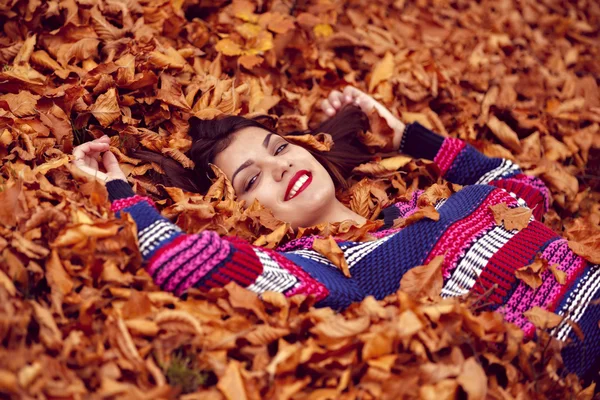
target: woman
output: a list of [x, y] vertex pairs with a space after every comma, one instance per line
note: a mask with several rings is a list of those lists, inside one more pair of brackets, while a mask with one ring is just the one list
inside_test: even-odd
[[[238, 198], [250, 204], [256, 199], [273, 211], [274, 216], [296, 227], [347, 220], [363, 223], [365, 219], [344, 206], [335, 196], [335, 184], [344, 185], [343, 175], [370, 156], [354, 151], [356, 134], [367, 125], [364, 113], [375, 109], [394, 131], [391, 148], [415, 157], [430, 159], [437, 163], [445, 179], [466, 187], [436, 205], [440, 220], [422, 219], [402, 229], [390, 229], [395, 218], [406, 218], [416, 211], [420, 190], [409, 199], [384, 209], [382, 215], [385, 225], [376, 234], [379, 240], [368, 242], [339, 241], [353, 277], [349, 278], [311, 247], [314, 236], [293, 241], [275, 251], [253, 246], [237, 238], [221, 238], [214, 232], [206, 231], [196, 234], [186, 234], [159, 213], [150, 199], [135, 194], [127, 182], [104, 137], [78, 147], [74, 152], [78, 166], [98, 174], [97, 156], [102, 153], [108, 181], [106, 185], [114, 212], [129, 212], [138, 225], [140, 249], [148, 272], [163, 289], [181, 294], [191, 287], [210, 289], [233, 281], [259, 294], [268, 290], [281, 292], [287, 296], [298, 294], [315, 295], [319, 305], [342, 309], [372, 294], [378, 300], [396, 291], [404, 273], [415, 266], [426, 264], [438, 255], [443, 255], [444, 296], [456, 296], [470, 292], [487, 294], [490, 305], [532, 337], [536, 329], [522, 314], [536, 305], [568, 317], [578, 324], [586, 337], [582, 342], [569, 324], [562, 324], [557, 331], [558, 339], [575, 341], [563, 351], [566, 367], [582, 376], [589, 372], [600, 355], [600, 307], [590, 302], [600, 297], [600, 268], [587, 262], [569, 250], [567, 242], [538, 221], [550, 204], [550, 193], [539, 179], [527, 176], [509, 160], [487, 157], [458, 139], [441, 137], [416, 123], [405, 125], [372, 98], [351, 86], [342, 93], [335, 90], [321, 106], [332, 118], [316, 130], [331, 133], [335, 143], [330, 153], [316, 154], [292, 143], [256, 122], [239, 117], [229, 117], [216, 121], [190, 120], [190, 131], [193, 141], [190, 156], [197, 166], [193, 172], [164, 164], [170, 184], [189, 190], [201, 190], [208, 185], [209, 162], [217, 165], [231, 181]], [[516, 277], [515, 270], [533, 262], [539, 256], [565, 273], [566, 283], [560, 284], [549, 270], [542, 273], [543, 283], [535, 290]], [[534, 212], [525, 228], [509, 230], [495, 222], [490, 206], [503, 203], [510, 208], [527, 207]], [[159, 156], [142, 155], [147, 160], [160, 161]]]

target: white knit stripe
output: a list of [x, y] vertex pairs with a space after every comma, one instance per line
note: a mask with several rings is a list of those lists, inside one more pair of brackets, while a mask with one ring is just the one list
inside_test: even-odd
[[283, 268], [267, 254], [260, 250], [255, 248], [253, 248], [263, 266], [263, 270], [262, 274], [258, 276], [255, 282], [246, 288], [258, 294], [261, 294], [267, 291], [273, 291], [281, 293], [285, 293], [289, 289], [293, 287], [298, 283], [298, 279], [293, 275]]
[[443, 204], [447, 201], [447, 198], [442, 198], [438, 200], [434, 206], [436, 210], [439, 210]]
[[139, 244], [141, 252], [145, 252], [148, 248], [152, 244], [164, 239], [159, 239], [165, 236], [169, 237], [169, 233], [177, 232], [181, 232], [181, 229], [169, 222], [164, 220], [160, 219], [144, 229], [139, 233]]
[[287, 254], [296, 254], [308, 259], [311, 260], [327, 265], [333, 268], [337, 268], [334, 264], [329, 261], [328, 259], [317, 252], [313, 250], [297, 250], [293, 251], [287, 252]]
[[[600, 265], [593, 265], [590, 269], [580, 281], [575, 289], [570, 294], [565, 307], [557, 312], [558, 315], [566, 315], [571, 320], [576, 323], [582, 318], [590, 304], [592, 297], [600, 287]], [[555, 332], [558, 339], [563, 341], [567, 339], [572, 329], [571, 324], [564, 323], [557, 328], [559, 332]]]
[[478, 180], [475, 184], [486, 184], [497, 179], [507, 175], [512, 172], [520, 171], [520, 167], [512, 162], [512, 161], [504, 159], [500, 165], [492, 170], [487, 172], [481, 177]]
[[369, 254], [378, 247], [389, 240], [393, 235], [389, 235], [375, 241], [369, 242], [365, 242], [344, 251], [344, 255], [350, 269], [354, 266], [367, 255]]
[[491, 230], [487, 232], [476, 241], [468, 250], [464, 256], [459, 260], [456, 268], [452, 275], [445, 284], [441, 292], [442, 297], [451, 297], [464, 295], [469, 292], [492, 256], [514, 236], [517, 232], [516, 230], [508, 231], [502, 226], [494, 226]]

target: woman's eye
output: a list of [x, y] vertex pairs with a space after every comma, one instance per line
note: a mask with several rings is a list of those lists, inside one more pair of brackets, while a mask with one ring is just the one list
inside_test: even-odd
[[276, 156], [278, 154], [286, 148], [288, 144], [286, 143], [287, 144], [282, 144], [282, 145], [278, 147], [275, 153]]
[[255, 176], [251, 178], [247, 185], [246, 184], [245, 191], [246, 191], [250, 190], [254, 183], [256, 182], [258, 175], [255, 175]]

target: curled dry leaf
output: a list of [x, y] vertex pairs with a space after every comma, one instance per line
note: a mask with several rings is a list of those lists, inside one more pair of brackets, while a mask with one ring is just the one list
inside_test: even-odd
[[334, 264], [338, 268], [339, 268], [346, 277], [350, 278], [351, 276], [348, 265], [343, 252], [333, 237], [329, 236], [328, 238], [316, 238], [313, 242], [313, 249], [321, 254]]

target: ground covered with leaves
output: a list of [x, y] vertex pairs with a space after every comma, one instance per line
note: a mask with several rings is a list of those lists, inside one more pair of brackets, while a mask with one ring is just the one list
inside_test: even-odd
[[[488, 155], [510, 158], [545, 181], [553, 194], [553, 207], [543, 222], [570, 240], [573, 250], [599, 263], [600, 65], [600, 6], [597, 1], [523, 0], [312, 1], [98, 0], [0, 0], [0, 177], [0, 396], [11, 398], [127, 398], [244, 399], [495, 398], [592, 398], [594, 389], [561, 369], [560, 345], [542, 330], [537, 341], [524, 342], [521, 331], [494, 313], [482, 311], [486, 297], [457, 300], [418, 300], [401, 291], [378, 303], [371, 297], [342, 313], [311, 307], [313, 299], [268, 293], [261, 299], [235, 285], [207, 293], [192, 291], [183, 299], [159, 290], [142, 268], [133, 220], [114, 218], [103, 186], [70, 165], [70, 153], [75, 145], [105, 134], [136, 192], [153, 196], [164, 214], [190, 233], [209, 228], [273, 248], [298, 235], [317, 233], [367, 241], [377, 221], [360, 228], [341, 225], [315, 227], [294, 233], [257, 203], [245, 210], [233, 199], [233, 190], [222, 175], [205, 196], [155, 185], [150, 178], [162, 168], [131, 157], [133, 148], [157, 151], [190, 168], [187, 118], [233, 114], [257, 117], [284, 133], [309, 127], [325, 118], [315, 105], [332, 89], [352, 84], [373, 95], [407, 122], [418, 121], [440, 133], [464, 138]], [[437, 170], [431, 163], [399, 157], [358, 166], [353, 186], [339, 195], [352, 209], [373, 220], [382, 208], [414, 189], [440, 184]], [[381, 147], [384, 132], [375, 126], [361, 138], [370, 149]], [[327, 147], [325, 134], [311, 145]]]

